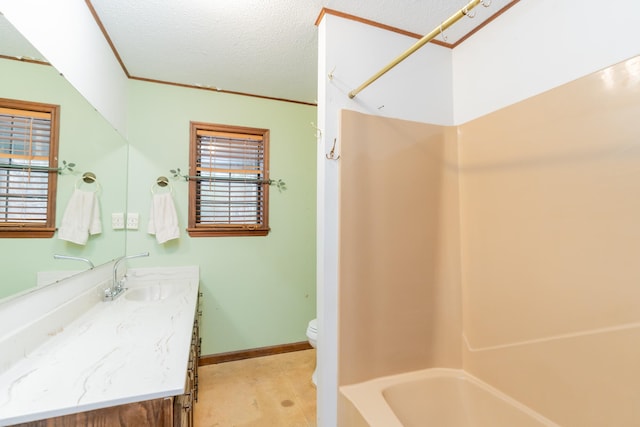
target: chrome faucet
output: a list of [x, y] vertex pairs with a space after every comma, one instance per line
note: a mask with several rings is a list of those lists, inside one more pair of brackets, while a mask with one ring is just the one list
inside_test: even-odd
[[86, 262], [90, 267], [92, 270], [95, 266], [94, 265], [89, 259], [80, 257], [70, 256], [55, 254], [53, 255], [54, 259], [59, 259], [76, 260]]
[[116, 259], [113, 266], [113, 277], [112, 286], [104, 290], [104, 301], [112, 301], [116, 299], [120, 294], [126, 290], [124, 287], [125, 278], [124, 277], [120, 280], [118, 280], [117, 273], [118, 267], [121, 262], [127, 259], [149, 256], [149, 252], [146, 252], [138, 254], [125, 256]]

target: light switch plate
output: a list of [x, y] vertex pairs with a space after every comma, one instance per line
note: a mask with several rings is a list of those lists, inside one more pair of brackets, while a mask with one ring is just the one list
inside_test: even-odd
[[126, 228], [130, 230], [137, 230], [139, 226], [139, 214], [137, 213], [127, 213], [127, 221]]
[[124, 219], [124, 213], [112, 213], [112, 227], [114, 230], [119, 229], [123, 229], [125, 228]]

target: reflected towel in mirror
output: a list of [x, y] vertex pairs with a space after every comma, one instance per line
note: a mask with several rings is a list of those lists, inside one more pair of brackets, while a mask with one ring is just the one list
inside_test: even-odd
[[64, 213], [58, 232], [58, 237], [63, 240], [82, 245], [86, 244], [90, 234], [92, 235], [101, 233], [102, 229], [98, 199], [95, 191], [87, 191], [76, 188], [72, 194]]

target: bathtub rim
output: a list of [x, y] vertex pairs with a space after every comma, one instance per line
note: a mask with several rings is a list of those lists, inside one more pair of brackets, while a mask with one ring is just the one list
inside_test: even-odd
[[[561, 427], [527, 406], [462, 369], [446, 368], [428, 368], [412, 371], [380, 377], [358, 383], [340, 386], [339, 391], [355, 408], [366, 422], [371, 426], [404, 427], [383, 395], [384, 391], [389, 387], [408, 382], [439, 377], [449, 377], [464, 380], [488, 392], [499, 399], [521, 411], [545, 426], [552, 427]], [[367, 410], [363, 412], [363, 406], [367, 404]]]

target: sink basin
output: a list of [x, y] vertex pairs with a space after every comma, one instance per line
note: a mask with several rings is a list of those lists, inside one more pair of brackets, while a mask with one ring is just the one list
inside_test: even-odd
[[180, 288], [177, 284], [154, 284], [145, 286], [129, 288], [124, 295], [125, 299], [133, 301], [158, 301], [163, 300], [179, 292]]

